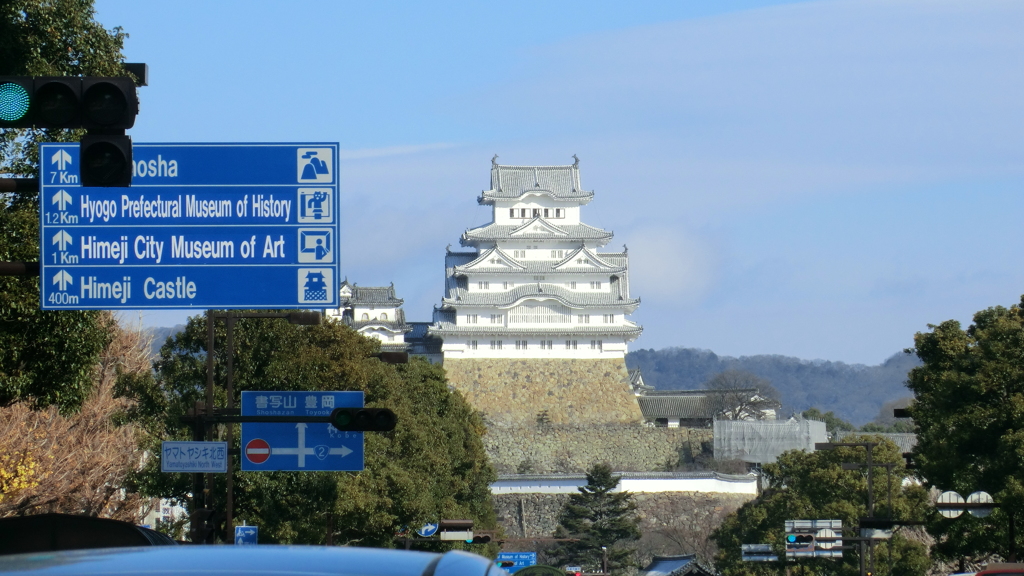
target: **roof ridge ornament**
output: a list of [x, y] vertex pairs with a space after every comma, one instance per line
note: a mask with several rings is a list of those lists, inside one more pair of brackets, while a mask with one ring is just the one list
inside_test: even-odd
[[579, 159], [577, 155], [573, 153], [574, 163], [572, 166], [575, 168], [578, 168], [579, 166]]
[[496, 161], [497, 160], [499, 156], [496, 154], [495, 153], [491, 160], [492, 164], [492, 166], [497, 167], [498, 165]]

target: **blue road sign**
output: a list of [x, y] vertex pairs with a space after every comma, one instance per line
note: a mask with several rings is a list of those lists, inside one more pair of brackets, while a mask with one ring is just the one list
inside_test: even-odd
[[415, 532], [421, 537], [430, 537], [437, 533], [439, 527], [439, 523], [426, 523], [419, 529]]
[[258, 526], [235, 526], [235, 539], [234, 543], [237, 545], [254, 545], [258, 544]]
[[[243, 423], [241, 437], [241, 470], [246, 471], [359, 471], [364, 469], [363, 432], [341, 432], [329, 423]], [[242, 416], [329, 416], [333, 409], [339, 407], [363, 407], [363, 392], [314, 391], [242, 391], [241, 412]]]
[[227, 473], [227, 442], [205, 441], [163, 441], [160, 458], [162, 472], [190, 472]]
[[495, 560], [498, 562], [514, 562], [513, 566], [504, 568], [508, 573], [513, 573], [523, 568], [537, 564], [537, 552], [500, 552]]
[[41, 305], [42, 309], [279, 308], [325, 308], [338, 306], [339, 266], [338, 144], [134, 144], [133, 182], [131, 188], [85, 188], [80, 186], [78, 143], [45, 143], [40, 146], [40, 186]]

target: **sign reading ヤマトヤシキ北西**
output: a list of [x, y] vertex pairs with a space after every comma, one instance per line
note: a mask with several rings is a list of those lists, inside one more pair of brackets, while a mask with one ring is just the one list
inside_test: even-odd
[[316, 143], [286, 144], [134, 144], [133, 177], [130, 188], [87, 188], [79, 186], [77, 143], [45, 143], [40, 146], [41, 297], [42, 309], [263, 308], [317, 308], [337, 306], [339, 266], [338, 145]]

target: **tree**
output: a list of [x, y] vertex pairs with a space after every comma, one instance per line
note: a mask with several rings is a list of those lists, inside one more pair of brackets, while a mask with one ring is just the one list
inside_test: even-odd
[[837, 432], [846, 431], [854, 431], [855, 427], [850, 423], [840, 418], [831, 411], [823, 413], [814, 406], [801, 414], [802, 418], [821, 421], [825, 422], [827, 431], [831, 437]]
[[[55, 404], [64, 413], [75, 411], [90, 394], [91, 370], [105, 344], [106, 332], [99, 313], [94, 311], [39, 311], [39, 279], [35, 277], [0, 277], [0, 406], [6, 406], [23, 399], [31, 399], [36, 409]], [[93, 19], [94, 11], [91, 0], [14, 0], [0, 3], [0, 75], [123, 75], [121, 52], [126, 35], [118, 28], [108, 31]], [[39, 261], [38, 237], [39, 209], [38, 193], [0, 193], [0, 261]], [[26, 176], [37, 175], [38, 156], [37, 143], [47, 141], [78, 141], [85, 131], [0, 129], [0, 174]]]
[[587, 471], [587, 485], [579, 488], [579, 494], [572, 495], [562, 509], [554, 537], [579, 539], [574, 542], [562, 542], [548, 551], [551, 564], [557, 566], [568, 564], [581, 566], [586, 572], [602, 571], [603, 552], [602, 547], [607, 547], [608, 568], [610, 572], [621, 573], [633, 565], [634, 550], [631, 545], [641, 537], [638, 522], [634, 514], [637, 506], [629, 492], [613, 492], [619, 483], [619, 478], [614, 476], [608, 464], [596, 464]]
[[[766, 464], [763, 470], [768, 486], [758, 498], [748, 502], [728, 517], [712, 535], [719, 549], [715, 566], [726, 576], [777, 574], [779, 567], [762, 563], [741, 561], [741, 544], [769, 543], [780, 557], [784, 554], [784, 524], [786, 520], [809, 519], [840, 519], [846, 527], [856, 526], [859, 518], [867, 516], [867, 485], [865, 472], [842, 470], [842, 462], [864, 462], [864, 448], [840, 447], [834, 450], [809, 453], [795, 450], [782, 454], [775, 463]], [[874, 462], [895, 464], [891, 478], [879, 467], [875, 472], [876, 516], [888, 516], [886, 491], [892, 490], [892, 518], [909, 520], [922, 518], [930, 508], [926, 491], [911, 483], [904, 485], [903, 480], [908, 476], [899, 449], [891, 442], [876, 436], [859, 436], [848, 440], [881, 442], [873, 451]], [[887, 541], [875, 547], [876, 565], [880, 574], [925, 575], [929, 565], [926, 547], [918, 541], [907, 537], [908, 528], [901, 528]], [[799, 562], [810, 568], [810, 573], [828, 576], [853, 576], [859, 573], [858, 558], [856, 551], [844, 551], [843, 559], [803, 559]]]
[[[260, 526], [260, 542], [324, 544], [329, 539], [336, 544], [391, 547], [402, 526], [415, 526], [445, 518], [471, 518], [481, 531], [497, 526], [488, 486], [496, 477], [488, 462], [481, 437], [485, 430], [480, 418], [459, 393], [448, 389], [443, 369], [419, 359], [396, 367], [369, 357], [379, 349], [379, 341], [365, 338], [342, 324], [330, 321], [318, 326], [295, 326], [278, 319], [241, 319], [234, 325], [236, 407], [242, 390], [363, 390], [367, 407], [390, 407], [399, 418], [395, 432], [365, 434], [365, 470], [358, 473], [235, 472], [235, 517]], [[184, 330], [164, 344], [154, 374], [125, 377], [119, 381], [120, 393], [137, 400], [137, 407], [126, 416], [146, 427], [151, 451], [164, 439], [188, 439], [189, 433], [178, 418], [203, 397], [206, 379], [205, 318], [192, 317]], [[190, 487], [188, 474], [161, 474], [155, 458], [133, 481], [144, 494], [186, 501]], [[223, 324], [218, 322], [215, 349], [217, 406], [225, 406], [224, 371], [227, 352]], [[221, 476], [211, 490], [214, 509], [223, 509], [225, 489]]]
[[51, 512], [108, 517], [137, 522], [144, 504], [137, 493], [122, 490], [125, 478], [138, 467], [145, 456], [139, 446], [139, 430], [135, 425], [117, 426], [113, 420], [129, 406], [124, 400], [114, 398], [113, 389], [118, 374], [144, 374], [150, 371], [149, 351], [150, 341], [143, 335], [139, 326], [127, 326], [117, 322], [108, 311], [99, 316], [110, 333], [109, 343], [102, 352], [98, 364], [93, 367], [91, 392], [77, 413], [71, 416], [61, 415], [55, 406], [35, 411], [29, 402], [19, 402], [0, 409], [0, 517]]
[[766, 419], [766, 411], [780, 409], [779, 392], [765, 379], [748, 372], [736, 370], [725, 370], [704, 383], [704, 388], [717, 392], [714, 396], [718, 415], [731, 420], [745, 419], [750, 420]]
[[965, 516], [954, 520], [937, 520], [928, 528], [938, 540], [933, 552], [940, 558], [953, 559], [997, 553], [1005, 557], [1013, 558], [1018, 544], [1009, 542], [1010, 523], [1016, 522], [1016, 532], [1020, 531], [1022, 516], [1013, 512], [1024, 507], [1024, 307], [1024, 296], [1020, 304], [1006, 308], [997, 306], [975, 313], [973, 324], [964, 331], [954, 319], [930, 327], [932, 331], [915, 334], [915, 352], [924, 364], [910, 372], [908, 386], [916, 396], [909, 409], [918, 432], [918, 442], [913, 452], [913, 459], [927, 485], [944, 490], [954, 490], [964, 495], [980, 490], [990, 493], [1002, 506], [986, 519]]

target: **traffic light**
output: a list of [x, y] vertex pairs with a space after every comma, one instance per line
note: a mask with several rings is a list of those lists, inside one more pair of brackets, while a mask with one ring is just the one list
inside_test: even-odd
[[368, 431], [381, 432], [394, 430], [398, 419], [392, 410], [384, 408], [335, 408], [330, 415], [331, 424], [340, 431]]
[[214, 528], [213, 521], [214, 511], [206, 508], [201, 508], [194, 511], [190, 516], [190, 538], [193, 543], [213, 543]]
[[467, 543], [478, 544], [485, 544], [491, 542], [491, 536], [487, 534], [480, 534], [478, 535], [474, 535], [471, 540], [467, 540]]
[[75, 76], [55, 77], [0, 76], [0, 128], [84, 128], [111, 134], [113, 130], [122, 132], [133, 126], [138, 112], [138, 102], [135, 82], [129, 77], [79, 77]]
[[790, 533], [786, 535], [786, 546], [787, 552], [813, 551], [815, 547], [815, 535], [812, 533]]
[[82, 186], [117, 187], [130, 186], [132, 173], [132, 154], [131, 139], [123, 132], [133, 126], [138, 112], [138, 102], [135, 82], [129, 77], [50, 77], [0, 76], [0, 128], [13, 128], [88, 129], [88, 134], [80, 144], [80, 173]]

